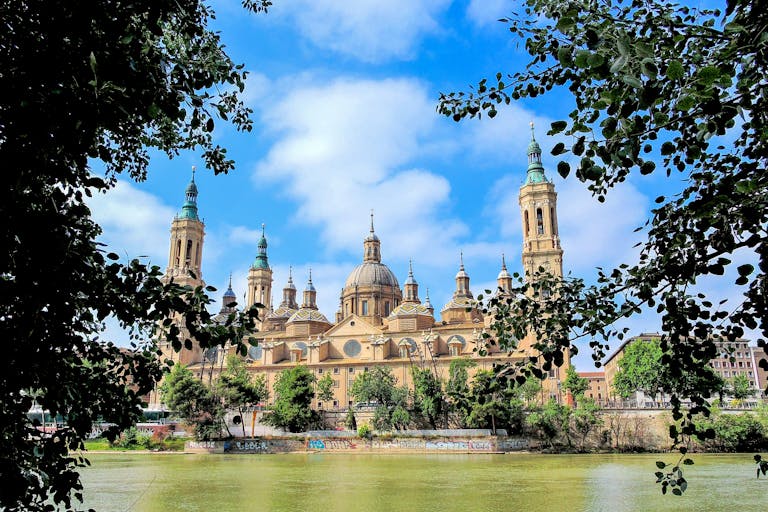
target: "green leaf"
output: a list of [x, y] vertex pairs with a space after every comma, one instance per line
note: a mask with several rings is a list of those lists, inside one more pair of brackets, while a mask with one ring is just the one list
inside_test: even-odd
[[622, 75], [622, 81], [626, 84], [634, 88], [638, 89], [643, 87], [643, 82], [636, 77], [631, 75]]
[[616, 73], [623, 69], [627, 63], [627, 59], [626, 57], [622, 55], [622, 56], [618, 57], [612, 64], [610, 68], [611, 73]]
[[666, 75], [668, 79], [673, 80], [678, 80], [684, 76], [684, 70], [682, 64], [677, 60], [672, 60], [669, 64], [666, 71]]
[[653, 59], [648, 58], [641, 60], [641, 70], [643, 74], [650, 78], [655, 78], [658, 74], [658, 69]]
[[604, 57], [599, 53], [595, 52], [590, 54], [587, 61], [590, 68], [597, 68], [603, 65], [605, 61]]
[[551, 154], [555, 156], [561, 154], [565, 152], [565, 144], [561, 142], [560, 142], [555, 145], [551, 151]]
[[686, 465], [694, 465], [694, 461], [692, 459], [688, 458], [687, 458], [683, 460], [683, 464]]
[[559, 133], [563, 131], [567, 126], [567, 122], [565, 121], [556, 121], [551, 123], [551, 129], [549, 134], [551, 135]]
[[754, 266], [750, 264], [745, 264], [737, 267], [737, 271], [740, 276], [747, 276], [751, 274], [754, 270]]
[[646, 161], [641, 165], [640, 170], [641, 174], [645, 175], [650, 174], [655, 170], [656, 164], [652, 161]]
[[699, 80], [706, 85], [711, 85], [721, 76], [721, 71], [719, 67], [715, 66], [705, 66], [698, 71], [696, 75]]
[[567, 178], [570, 172], [570, 166], [567, 162], [563, 161], [559, 161], [557, 165], [557, 171], [559, 175], [563, 178]]
[[668, 465], [662, 461], [656, 461], [656, 464], [657, 468], [662, 469], [663, 469]]
[[584, 68], [588, 67], [588, 60], [592, 52], [585, 50], [579, 50], [576, 55], [574, 62], [575, 66], [580, 68]]

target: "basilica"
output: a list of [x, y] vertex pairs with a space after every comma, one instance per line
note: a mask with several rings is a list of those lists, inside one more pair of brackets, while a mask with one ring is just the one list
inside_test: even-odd
[[[381, 365], [389, 367], [400, 383], [410, 385], [413, 365], [432, 368], [442, 379], [447, 379], [449, 365], [455, 358], [471, 358], [479, 369], [490, 369], [495, 363], [520, 359], [534, 354], [531, 337], [521, 340], [514, 353], [500, 352], [497, 347], [485, 347], [482, 333], [490, 324], [490, 319], [474, 306], [469, 276], [462, 261], [455, 276], [455, 290], [450, 301], [436, 309], [427, 295], [422, 299], [412, 265], [402, 287], [398, 279], [384, 262], [382, 248], [386, 244], [375, 234], [373, 214], [369, 233], [362, 241], [362, 262], [350, 271], [340, 296], [339, 307], [331, 320], [318, 310], [311, 272], [300, 299], [291, 274], [283, 287], [280, 304], [272, 304], [273, 279], [268, 257], [268, 246], [263, 227], [257, 255], [249, 270], [247, 281], [246, 307], [259, 303], [265, 306], [260, 312], [259, 330], [252, 335], [257, 343], [249, 349], [246, 361], [251, 372], [265, 374], [273, 400], [272, 387], [278, 374], [292, 365], [305, 364], [319, 379], [328, 373], [332, 376], [335, 395], [331, 403], [314, 402], [317, 408], [342, 409], [354, 403], [350, 391], [355, 377], [373, 366]], [[531, 131], [526, 179], [519, 192], [523, 238], [522, 261], [527, 276], [540, 267], [562, 277], [562, 251], [558, 234], [556, 194], [553, 183], [546, 178], [541, 159], [541, 149]], [[202, 284], [201, 257], [205, 230], [197, 211], [198, 190], [193, 178], [186, 190], [185, 204], [172, 221], [169, 257], [165, 279], [194, 286]], [[224, 366], [229, 350], [217, 347], [204, 351], [197, 347], [174, 354], [169, 345], [161, 342], [161, 347], [167, 356], [185, 365], [206, 382], [215, 378]], [[565, 366], [551, 370], [544, 384], [544, 394], [562, 401], [560, 379], [565, 377]], [[497, 283], [501, 294], [512, 287], [512, 278], [502, 257]], [[236, 298], [230, 286], [223, 296], [221, 315], [227, 315]], [[477, 352], [481, 345], [488, 350], [484, 356]]]

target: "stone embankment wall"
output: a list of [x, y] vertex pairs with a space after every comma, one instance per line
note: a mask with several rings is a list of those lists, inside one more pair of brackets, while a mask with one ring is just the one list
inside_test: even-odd
[[530, 447], [527, 439], [503, 436], [491, 436], [472, 438], [434, 437], [385, 437], [369, 439], [362, 439], [355, 437], [323, 436], [319, 434], [302, 437], [237, 439], [224, 441], [191, 441], [185, 444], [185, 451], [207, 453], [281, 453], [307, 451], [331, 452], [382, 453], [390, 452], [457, 453], [499, 453], [526, 450]]

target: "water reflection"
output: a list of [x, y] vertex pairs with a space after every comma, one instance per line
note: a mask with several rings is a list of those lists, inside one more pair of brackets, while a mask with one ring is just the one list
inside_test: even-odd
[[690, 486], [683, 498], [661, 496], [653, 477], [655, 456], [612, 455], [558, 456], [517, 454], [495, 455], [398, 455], [302, 454], [278, 455], [163, 455], [118, 454], [90, 456], [93, 466], [85, 470], [86, 505], [102, 512], [123, 511], [154, 512], [175, 510], [224, 512], [229, 511], [299, 512], [310, 511], [419, 512], [523, 511], [527, 512], [580, 511], [632, 512], [654, 510], [719, 511], [725, 509], [768, 510], [768, 479], [755, 480], [750, 455], [722, 456], [695, 455], [696, 465], [686, 468]]

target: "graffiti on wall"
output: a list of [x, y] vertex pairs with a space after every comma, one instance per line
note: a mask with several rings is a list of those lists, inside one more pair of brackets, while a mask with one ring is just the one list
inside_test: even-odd
[[358, 443], [354, 441], [346, 439], [308, 439], [306, 443], [306, 449], [323, 450], [354, 450], [358, 448]]

